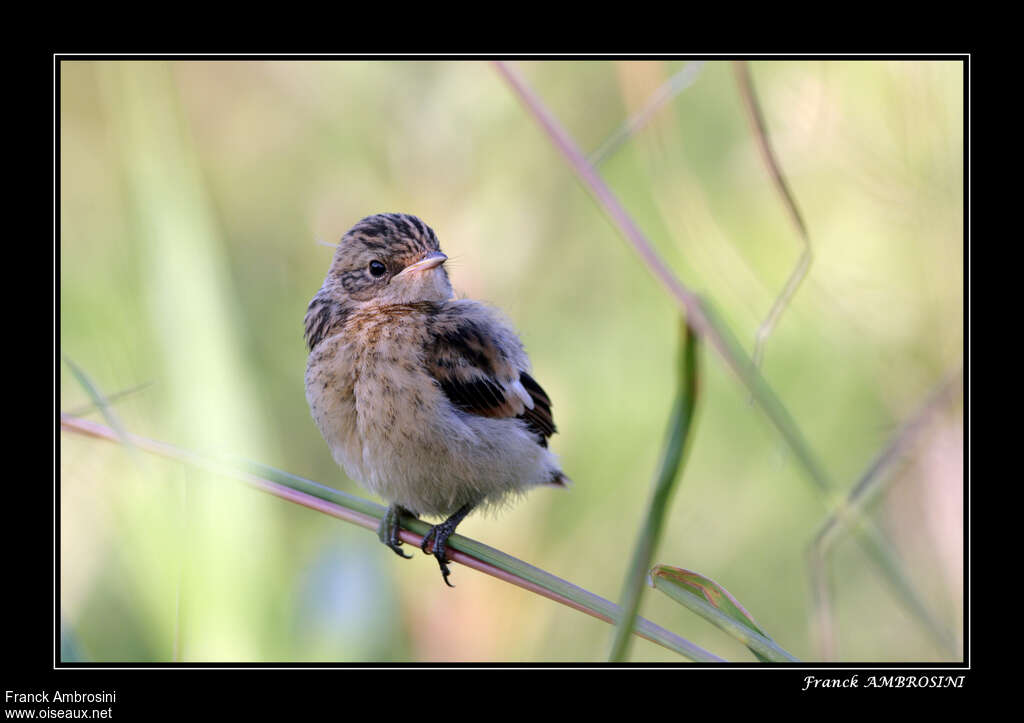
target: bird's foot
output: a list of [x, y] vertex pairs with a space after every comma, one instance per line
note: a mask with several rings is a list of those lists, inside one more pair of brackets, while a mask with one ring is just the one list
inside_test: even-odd
[[[455, 587], [448, 580], [450, 573], [447, 557], [447, 541], [463, 518], [473, 509], [473, 505], [467, 503], [443, 522], [433, 526], [423, 538], [421, 545], [421, 550], [428, 554], [432, 553], [437, 560], [445, 583], [450, 587]], [[427, 549], [433, 543], [432, 551]]]
[[411, 559], [412, 555], [405, 554], [400, 548], [403, 543], [399, 537], [400, 523], [400, 517], [403, 515], [411, 517], [416, 517], [410, 511], [396, 504], [392, 504], [388, 508], [378, 528], [378, 536], [381, 542], [387, 546], [400, 556], [407, 559]]

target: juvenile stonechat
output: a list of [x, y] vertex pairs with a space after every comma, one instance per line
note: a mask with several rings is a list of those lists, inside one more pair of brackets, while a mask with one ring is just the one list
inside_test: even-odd
[[547, 444], [555, 430], [549, 397], [531, 375], [531, 364], [518, 337], [497, 311], [474, 300], [454, 298], [436, 233], [415, 215], [379, 214], [362, 219], [341, 239], [323, 285], [310, 302], [305, 318], [305, 338], [310, 350], [305, 377], [306, 396], [314, 419], [337, 462], [349, 476], [390, 503], [378, 531], [381, 541], [403, 558], [399, 530], [401, 517], [429, 516], [447, 518], [430, 529], [421, 546], [426, 553], [431, 542], [446, 585], [450, 585], [445, 543], [463, 518], [475, 509], [496, 506], [527, 489], [542, 485], [566, 486], [569, 482]]

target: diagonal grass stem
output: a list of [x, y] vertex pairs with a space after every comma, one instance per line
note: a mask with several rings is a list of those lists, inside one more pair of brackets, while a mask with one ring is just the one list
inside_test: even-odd
[[[363, 527], [375, 533], [386, 508], [372, 502], [258, 463], [246, 462], [243, 470], [228, 461], [205, 456], [162, 442], [128, 433], [127, 439], [135, 448], [237, 479], [258, 490]], [[455, 534], [449, 540], [450, 559], [607, 622], [616, 623], [622, 619], [622, 609], [608, 600], [531, 565], [469, 538]], [[718, 657], [687, 640], [645, 619], [637, 618], [635, 634], [676, 652], [695, 662], [725, 662]], [[112, 429], [98, 423], [61, 414], [61, 426], [64, 431], [114, 442], [122, 441]], [[423, 521], [402, 519], [407, 529], [400, 530], [400, 537], [405, 542], [418, 547], [430, 526]]]

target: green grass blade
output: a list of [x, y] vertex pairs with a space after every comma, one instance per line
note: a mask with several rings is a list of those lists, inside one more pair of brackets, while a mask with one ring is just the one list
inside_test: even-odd
[[651, 585], [706, 619], [744, 644], [763, 662], [799, 662], [796, 658], [775, 643], [746, 610], [725, 588], [713, 580], [691, 571], [659, 564], [651, 570]]
[[634, 549], [632, 562], [624, 583], [621, 599], [625, 614], [615, 631], [609, 659], [614, 662], [627, 660], [631, 639], [632, 626], [637, 614], [647, 572], [661, 536], [668, 507], [693, 436], [692, 429], [697, 399], [699, 378], [698, 359], [699, 338], [685, 321], [682, 323], [678, 389], [668, 427], [667, 439], [646, 517]]

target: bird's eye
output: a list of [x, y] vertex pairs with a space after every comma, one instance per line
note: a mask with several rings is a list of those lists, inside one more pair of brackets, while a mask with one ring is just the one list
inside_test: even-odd
[[369, 263], [368, 269], [370, 274], [374, 277], [378, 278], [382, 276], [386, 273], [386, 268], [384, 264], [378, 260], [374, 260]]

